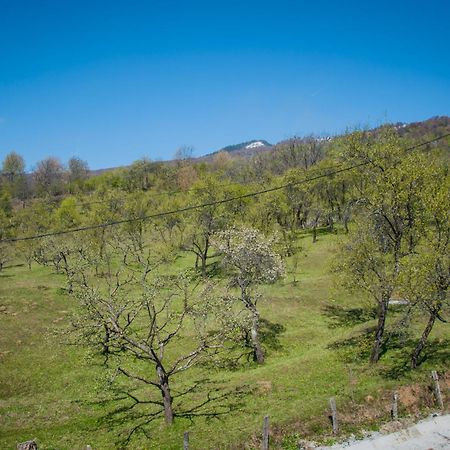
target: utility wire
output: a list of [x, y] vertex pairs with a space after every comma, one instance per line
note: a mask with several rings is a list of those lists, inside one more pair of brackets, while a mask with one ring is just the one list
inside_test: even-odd
[[[143, 198], [149, 202], [154, 198], [159, 197], [166, 195], [187, 194], [191, 192], [201, 192], [208, 191], [210, 187], [191, 187], [187, 189], [175, 189], [171, 191], [166, 191], [151, 193], [153, 192], [146, 192], [144, 195], [147, 197]], [[250, 184], [260, 184], [258, 183], [250, 183], [246, 184], [242, 183], [234, 183], [228, 181], [224, 183], [218, 183], [214, 184], [214, 187], [223, 187], [223, 188], [240, 186], [238, 187], [247, 186]], [[76, 206], [86, 206], [110, 202], [117, 199], [111, 198], [110, 199], [96, 200], [86, 202], [82, 201]], [[333, 165], [328, 167], [322, 167], [310, 169], [310, 172], [315, 172], [322, 171], [330, 169], [334, 169], [337, 165]]]
[[[370, 164], [372, 161], [366, 161], [319, 175], [318, 175], [294, 182], [288, 183], [274, 187], [261, 190], [237, 196], [176, 209], [134, 218], [124, 219], [111, 221], [99, 224], [80, 227], [57, 231], [38, 234], [34, 235], [0, 240], [0, 243], [12, 243], [20, 241], [24, 241], [38, 239], [52, 236], [56, 236], [97, 229], [110, 227], [118, 225], [157, 218], [190, 211], [206, 207], [218, 205], [238, 200], [249, 198], [284, 189], [288, 187], [300, 185], [323, 178], [348, 171]], [[410, 151], [435, 142], [450, 136], [450, 133], [447, 133], [431, 140], [420, 143], [405, 149], [405, 151]]]
[[[146, 199], [149, 202], [154, 198], [163, 196], [168, 195], [168, 196], [173, 195], [180, 193], [184, 193], [186, 194], [193, 191], [200, 191], [209, 189], [207, 188], [198, 188], [196, 187], [183, 190], [184, 189], [177, 189], [166, 191], [151, 193], [150, 197]], [[77, 199], [75, 199], [79, 201], [79, 206], [85, 207], [91, 205], [107, 203], [117, 199], [111, 198], [109, 199], [105, 199], [89, 201], [80, 201]], [[60, 195], [49, 198], [38, 198], [26, 200], [23, 202], [26, 204], [32, 204], [33, 201], [38, 200], [43, 200], [58, 201], [70, 197], [70, 193], [69, 195]], [[418, 144], [405, 150], [408, 151], [427, 144], [432, 143], [436, 141], [444, 138], [450, 136], [450, 132], [446, 134], [441, 136], [437, 138], [423, 143]], [[233, 186], [236, 184], [227, 182], [218, 184], [215, 186], [222, 187]], [[334, 165], [329, 167], [325, 168], [312, 169], [312, 171], [324, 170], [331, 169], [337, 167]], [[0, 176], [3, 175], [14, 175], [14, 172], [0, 172]], [[32, 172], [27, 172], [24, 174], [32, 174]]]
[[[54, 201], [64, 200], [67, 198], [74, 197], [78, 202], [78, 206], [84, 207], [97, 204], [101, 204], [106, 203], [117, 200], [116, 198], [110, 198], [98, 200], [88, 201], [83, 201], [78, 199], [74, 196], [64, 194], [62, 195], [55, 196], [48, 198], [42, 197], [29, 199], [24, 201], [25, 204], [31, 204], [35, 201], [41, 200]], [[176, 189], [165, 191], [158, 192], [154, 193], [150, 193], [149, 197], [144, 199], [150, 202], [154, 198], [165, 196], [169, 196], [181, 193], [185, 193], [186, 194], [193, 191], [203, 191], [208, 190], [208, 187], [201, 188], [197, 187], [192, 188], [184, 189]], [[216, 184], [216, 186], [222, 187], [235, 186], [237, 183], [227, 182], [225, 183]], [[131, 195], [131, 193], [127, 193], [127, 195]]]
[[[195, 191], [199, 192], [206, 191], [210, 188], [207, 187], [193, 187], [186, 189], [176, 189], [164, 191], [153, 193], [150, 192], [149, 198], [143, 198], [149, 202], [156, 197], [165, 196], [165, 195], [169, 196], [181, 193], [187, 194]], [[90, 205], [107, 203], [113, 201], [120, 199], [114, 198], [110, 198], [98, 200], [88, 201], [83, 201], [74, 197], [79, 202], [77, 206], [85, 207]], [[36, 200], [45, 200], [54, 201], [63, 200], [71, 196], [70, 194], [68, 195], [60, 195], [49, 198], [36, 198], [24, 201], [30, 204]], [[227, 181], [227, 182], [214, 184], [217, 187], [229, 187], [236, 186], [237, 183]], [[334, 168], [337, 166], [335, 165], [329, 167], [323, 168], [314, 168], [309, 171], [311, 172], [316, 172]], [[131, 195], [131, 193], [127, 193], [126, 195]], [[120, 200], [124, 200], [123, 196]]]

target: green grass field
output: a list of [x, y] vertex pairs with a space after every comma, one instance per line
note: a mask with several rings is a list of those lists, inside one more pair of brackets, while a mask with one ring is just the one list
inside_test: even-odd
[[[260, 305], [261, 316], [272, 323], [282, 325], [284, 329], [277, 337], [279, 345], [268, 347], [267, 363], [259, 367], [250, 363], [238, 370], [197, 368], [183, 375], [192, 379], [203, 377], [202, 369], [214, 383], [228, 389], [245, 387], [247, 393], [238, 399], [228, 398], [229, 402], [237, 401], [233, 412], [214, 420], [199, 419], [195, 421], [179, 420], [170, 429], [160, 420], [153, 422], [151, 436], [138, 435], [128, 448], [146, 449], [178, 449], [182, 447], [183, 432], [189, 429], [191, 449], [257, 448], [264, 414], [270, 415], [272, 428], [277, 436], [274, 448], [293, 448], [294, 437], [307, 433], [322, 436], [329, 435], [327, 413], [328, 398], [335, 395], [339, 407], [348, 410], [350, 402], [363, 403], [368, 395], [377, 398], [385, 391], [399, 385], [425, 380], [431, 369], [443, 369], [447, 366], [449, 330], [440, 324], [436, 325], [431, 338], [435, 344], [420, 368], [416, 372], [402, 371], [405, 358], [410, 350], [408, 337], [392, 339], [391, 346], [376, 367], [368, 366], [364, 341], [356, 339], [359, 344], [345, 345], [344, 339], [360, 336], [360, 332], [373, 322], [353, 323], [353, 315], [346, 313], [351, 308], [366, 308], [368, 304], [362, 295], [350, 294], [336, 287], [330, 269], [335, 244], [341, 236], [333, 234], [321, 234], [317, 243], [312, 244], [309, 235], [299, 241], [303, 249], [298, 268], [298, 283], [293, 285], [291, 274], [277, 284], [266, 287]], [[14, 449], [17, 442], [37, 438], [41, 449], [83, 449], [88, 443], [95, 450], [116, 448], [118, 430], [102, 419], [112, 406], [97, 403], [103, 368], [81, 347], [63, 344], [59, 331], [66, 327], [76, 302], [64, 293], [64, 277], [52, 273], [50, 269], [34, 265], [30, 272], [25, 266], [8, 267], [0, 275], [0, 449]], [[391, 325], [402, 312], [393, 312], [388, 320]], [[329, 345], [341, 342], [339, 349]], [[419, 319], [416, 332], [423, 326]], [[131, 425], [124, 423], [120, 426], [125, 429]]]

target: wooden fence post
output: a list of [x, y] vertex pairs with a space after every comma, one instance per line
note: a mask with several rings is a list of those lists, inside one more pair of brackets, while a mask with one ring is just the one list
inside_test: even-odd
[[183, 450], [188, 450], [189, 448], [189, 433], [187, 430], [185, 433], [184, 431], [183, 442]]
[[331, 412], [331, 416], [333, 429], [333, 433], [336, 434], [337, 434], [339, 429], [337, 415], [337, 411], [335, 398], [333, 397], [334, 398], [330, 398], [329, 401]]
[[439, 383], [439, 379], [438, 375], [436, 371], [432, 371], [431, 373], [433, 381], [434, 387], [435, 396], [440, 409], [444, 409], [443, 399], [442, 396]]
[[353, 371], [351, 367], [349, 367], [349, 379], [350, 391], [351, 399], [352, 403], [355, 403], [354, 388], [355, 384], [355, 380], [353, 375]]
[[393, 420], [398, 420], [398, 395], [397, 391], [394, 391], [393, 394], [392, 399], [392, 403], [391, 416]]
[[264, 418], [263, 429], [263, 435], [262, 446], [262, 450], [269, 450], [269, 416], [265, 416]]

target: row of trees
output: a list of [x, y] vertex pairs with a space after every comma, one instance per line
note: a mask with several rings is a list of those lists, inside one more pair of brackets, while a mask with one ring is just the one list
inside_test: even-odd
[[13, 151], [6, 155], [2, 163], [0, 185], [3, 193], [7, 193], [13, 198], [24, 200], [34, 196], [49, 196], [60, 195], [66, 192], [75, 192], [80, 189], [84, 181], [87, 179], [89, 170], [86, 162], [76, 157], [71, 158], [67, 164], [67, 169], [57, 158], [51, 157], [39, 161], [31, 174], [25, 173], [25, 162], [22, 156]]
[[256, 180], [265, 182], [274, 175], [281, 175], [291, 168], [300, 167], [307, 169], [317, 163], [324, 157], [327, 142], [311, 138], [293, 138], [278, 144], [272, 152], [260, 154], [251, 158], [233, 157], [228, 153], [223, 151], [209, 158], [197, 160], [192, 160], [192, 147], [180, 147], [175, 153], [173, 163], [154, 162], [144, 157], [127, 167], [107, 170], [99, 176], [89, 177], [89, 168], [86, 162], [77, 157], [71, 158], [65, 167], [58, 158], [49, 157], [38, 162], [31, 173], [25, 173], [25, 162], [22, 156], [14, 151], [7, 154], [2, 163], [0, 186], [3, 192], [7, 191], [14, 198], [25, 199], [37, 197], [48, 197], [79, 193], [98, 192], [108, 190], [112, 187], [125, 192], [146, 191], [152, 189], [159, 190], [163, 189], [172, 190], [176, 189], [187, 190], [200, 177], [209, 172], [218, 174], [225, 179], [230, 179], [239, 183], [248, 183]]

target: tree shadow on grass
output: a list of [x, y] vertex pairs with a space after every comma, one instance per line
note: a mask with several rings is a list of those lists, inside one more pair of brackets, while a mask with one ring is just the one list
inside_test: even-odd
[[26, 265], [23, 263], [15, 263], [17, 264], [12, 264], [4, 266], [3, 269], [7, 269], [14, 268], [23, 267]]
[[[328, 226], [327, 228], [326, 226], [324, 227], [318, 227], [316, 230], [316, 237], [318, 238], [323, 236], [336, 234], [336, 230], [330, 230]], [[307, 239], [312, 239], [313, 237], [313, 229], [304, 229], [297, 233], [297, 238], [298, 240]]]
[[[224, 356], [214, 361], [207, 361], [203, 363], [204, 368], [213, 367], [219, 367], [228, 370], [239, 370], [246, 366], [254, 364], [254, 348], [252, 343], [251, 332], [247, 327], [241, 327], [235, 341], [229, 343], [232, 350], [228, 356]], [[259, 337], [267, 355], [267, 350], [271, 350], [278, 351], [284, 349], [280, 341], [280, 335], [287, 329], [281, 324], [277, 323], [261, 318], [259, 322]]]
[[[111, 390], [110, 397], [101, 400], [86, 402], [86, 404], [103, 408], [105, 411], [96, 422], [98, 426], [115, 433], [117, 448], [129, 448], [133, 440], [140, 434], [150, 440], [154, 431], [160, 429], [159, 425], [151, 425], [156, 421], [161, 422], [165, 419], [162, 404], [156, 393], [142, 397], [136, 389], [129, 388]], [[192, 423], [197, 419], [212, 420], [218, 420], [227, 415], [243, 408], [245, 404], [244, 399], [253, 391], [248, 386], [244, 385], [234, 389], [222, 389], [209, 380], [202, 379], [195, 382], [193, 386], [180, 391], [172, 388], [174, 415], [175, 421], [186, 420]]]
[[336, 305], [326, 305], [323, 309], [324, 314], [330, 321], [328, 325], [329, 328], [351, 327], [360, 324], [365, 323], [377, 317], [377, 309], [372, 307], [358, 308], [347, 308]]
[[[395, 353], [391, 356], [387, 365], [381, 369], [381, 375], [386, 378], [391, 379], [398, 379], [405, 376], [413, 370], [411, 366], [411, 355], [418, 341], [417, 337], [414, 339], [410, 338], [406, 341], [401, 343], [389, 342], [387, 344], [388, 350], [393, 350]], [[419, 366], [425, 363], [433, 367], [447, 367], [450, 360], [450, 339], [430, 339], [427, 343], [418, 361]]]
[[260, 335], [262, 343], [267, 347], [274, 350], [281, 350], [282, 346], [279, 339], [280, 335], [286, 331], [286, 329], [284, 325], [278, 323], [272, 322], [266, 319], [260, 319]]
[[[335, 350], [344, 362], [368, 362], [371, 354], [376, 328], [375, 326], [370, 326], [356, 332], [350, 337], [336, 341], [328, 345], [327, 349]], [[385, 333], [385, 340], [382, 346], [381, 357], [388, 352], [403, 352], [405, 348], [412, 346], [412, 341], [409, 329], [391, 330], [387, 329]]]
[[[386, 330], [386, 337], [382, 347], [381, 358], [379, 365], [379, 369], [380, 375], [387, 379], [399, 379], [405, 377], [413, 370], [411, 367], [411, 355], [418, 341], [419, 337], [411, 334], [410, 329], [403, 329]], [[347, 363], [368, 363], [370, 357], [375, 331], [375, 327], [367, 327], [347, 338], [330, 343], [327, 348], [336, 352], [339, 358]], [[450, 358], [450, 339], [430, 339], [426, 345], [419, 360], [419, 366], [424, 363], [433, 367], [446, 367]]]
[[5, 270], [4, 268], [0, 273], [0, 278], [13, 278], [14, 276], [13, 274], [9, 274], [3, 273], [3, 270]]
[[424, 350], [422, 358], [420, 363], [427, 362], [431, 362], [435, 364], [444, 365], [448, 365], [450, 358], [450, 339], [433, 339], [435, 340], [430, 340]]
[[348, 363], [357, 362], [368, 361], [370, 356], [374, 333], [375, 331], [375, 327], [368, 327], [358, 332], [347, 338], [332, 342], [326, 347], [329, 349], [337, 352], [339, 358]]

